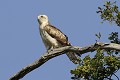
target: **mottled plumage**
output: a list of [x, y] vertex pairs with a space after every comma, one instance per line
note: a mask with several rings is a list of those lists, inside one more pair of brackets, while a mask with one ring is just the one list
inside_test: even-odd
[[[38, 18], [39, 26], [40, 34], [45, 45], [47, 50], [49, 50], [60, 47], [67, 46], [71, 46], [71, 45], [68, 41], [68, 37], [58, 29], [50, 24], [48, 20], [48, 17], [45, 15], [39, 15]], [[79, 63], [78, 59], [76, 54], [71, 52], [67, 52], [69, 53], [66, 53], [69, 58], [72, 62], [76, 64]]]

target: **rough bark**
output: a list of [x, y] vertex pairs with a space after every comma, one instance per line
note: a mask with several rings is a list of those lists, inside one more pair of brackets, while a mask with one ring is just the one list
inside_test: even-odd
[[83, 47], [69, 46], [58, 48], [55, 49], [44, 54], [37, 60], [31, 64], [30, 64], [27, 66], [23, 68], [9, 79], [10, 80], [18, 80], [22, 78], [27, 74], [35, 69], [39, 67], [52, 58], [53, 58], [60, 55], [65, 54], [65, 53], [70, 51], [75, 52], [80, 55], [88, 52], [92, 52], [98, 49], [98, 48], [108, 50], [115, 50], [120, 51], [120, 45], [119, 44], [109, 43], [105, 43], [97, 42], [94, 44], [89, 46]]

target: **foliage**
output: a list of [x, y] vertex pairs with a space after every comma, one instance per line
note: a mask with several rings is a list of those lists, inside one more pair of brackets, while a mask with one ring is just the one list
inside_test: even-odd
[[96, 55], [95, 54], [94, 58], [90, 58], [89, 54], [88, 56], [87, 56], [82, 60], [81, 61], [81, 62], [76, 69], [72, 70], [71, 71], [72, 74], [74, 74], [74, 77], [71, 78], [75, 80], [80, 80], [82, 78], [89, 80], [102, 80], [107, 79], [112, 80], [111, 77], [113, 75], [117, 76], [115, 74], [120, 68], [120, 60], [117, 56], [109, 54], [106, 53], [106, 56], [105, 53], [103, 50], [99, 50], [98, 48]]
[[112, 32], [112, 33], [108, 35], [111, 35], [107, 38], [109, 39], [111, 43], [115, 43], [120, 44], [120, 39], [118, 37], [118, 32]]
[[101, 19], [103, 19], [103, 21], [107, 21], [106, 20], [110, 22], [114, 22], [118, 25], [116, 26], [120, 26], [120, 12], [117, 5], [116, 6], [116, 1], [114, 2], [106, 1], [105, 5], [102, 6], [104, 7], [98, 7], [99, 11], [98, 9], [97, 13], [100, 13]]
[[[119, 51], [118, 53], [118, 51], [110, 50], [102, 50], [98, 48], [98, 50], [97, 50], [95, 55], [92, 59], [90, 56], [90, 55], [85, 56], [84, 59], [81, 59], [79, 65], [73, 70], [71, 70], [71, 74], [75, 75], [72, 77], [70, 77], [74, 80], [78, 80], [82, 79], [89, 80], [113, 80], [112, 77], [113, 76], [114, 76], [119, 80], [119, 78], [115, 74], [120, 68], [120, 58], [118, 56]], [[100, 13], [100, 16], [103, 21], [109, 21], [110, 23], [114, 22], [118, 26], [120, 27], [120, 13], [118, 9], [120, 8], [116, 5], [116, 0], [115, 2], [107, 1], [106, 1], [105, 5], [102, 6], [104, 7], [98, 7], [99, 11], [98, 9], [97, 13]], [[112, 43], [120, 44], [120, 40], [118, 36], [119, 35], [118, 32], [111, 32], [111, 34], [109, 34], [108, 40]], [[100, 39], [101, 38], [101, 34], [100, 32], [97, 34], [95, 34], [96, 37]]]
[[101, 34], [100, 32], [97, 34], [94, 35], [99, 39], [101, 38]]
[[[118, 32], [111, 32], [113, 33], [109, 34], [110, 36], [108, 38], [112, 44], [113, 43], [120, 44], [120, 39], [118, 37]], [[110, 50], [112, 51], [108, 51], [114, 53], [115, 51], [115, 54], [118, 54], [118, 51], [116, 51]]]

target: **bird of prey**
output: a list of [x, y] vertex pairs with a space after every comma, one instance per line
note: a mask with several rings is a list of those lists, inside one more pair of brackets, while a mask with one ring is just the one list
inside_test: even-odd
[[[56, 48], [67, 46], [71, 46], [71, 45], [68, 41], [68, 37], [62, 32], [54, 26], [50, 24], [48, 19], [47, 15], [39, 15], [38, 18], [39, 28], [41, 37], [45, 46], [47, 50], [48, 51], [53, 49]], [[78, 64], [79, 63], [78, 56], [77, 57], [76, 53], [70, 52], [68, 52], [66, 53], [69, 58], [74, 64]]]

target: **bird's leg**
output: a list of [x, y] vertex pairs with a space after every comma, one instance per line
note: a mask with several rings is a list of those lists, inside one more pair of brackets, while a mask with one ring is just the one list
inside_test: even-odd
[[48, 49], [47, 51], [48, 55], [51, 51], [53, 51], [54, 48], [52, 47]]
[[53, 47], [54, 46], [50, 47], [47, 51], [48, 55], [51, 51], [55, 51], [53, 50], [60, 47], [57, 46]]

